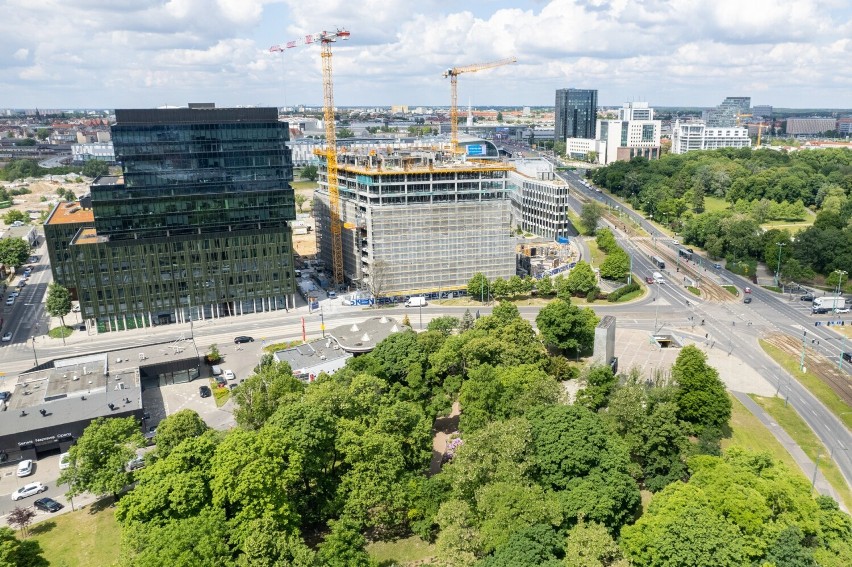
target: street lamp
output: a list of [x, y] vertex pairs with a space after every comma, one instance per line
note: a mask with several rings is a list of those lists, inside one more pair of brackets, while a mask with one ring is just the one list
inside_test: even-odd
[[422, 302], [419, 302], [418, 306], [419, 308], [420, 328], [422, 330], [423, 330], [422, 313]]
[[37, 366], [39, 365], [36, 353], [35, 345], [36, 337], [34, 336], [32, 336], [32, 345], [34, 356], [35, 361], [35, 365]]
[[817, 477], [819, 461], [821, 456], [824, 456], [820, 453], [818, 453], [816, 458], [814, 471], [812, 481], [812, 490], [814, 489], [815, 485], [816, 477]]
[[836, 288], [836, 296], [840, 298], [842, 285], [842, 280], [843, 276], [847, 275], [847, 271], [838, 269], [833, 272], [834, 273], [838, 273], [839, 275], [838, 282]]
[[777, 244], [779, 248], [777, 268], [775, 278], [775, 286], [778, 287], [780, 286], [780, 268], [782, 248], [787, 244], [779, 241]]

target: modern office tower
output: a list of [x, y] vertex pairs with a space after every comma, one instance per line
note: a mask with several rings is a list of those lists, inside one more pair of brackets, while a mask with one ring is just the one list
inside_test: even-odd
[[704, 117], [707, 127], [736, 127], [741, 125], [743, 115], [750, 115], [751, 101], [751, 97], [726, 97], [724, 101], [714, 109], [707, 110]]
[[748, 129], [744, 127], [717, 127], [711, 128], [701, 121], [689, 122], [681, 122], [677, 119], [672, 126], [672, 140], [671, 153], [680, 154], [695, 150], [709, 150], [726, 147], [741, 148], [751, 146], [751, 140], [748, 134]]
[[596, 132], [597, 106], [598, 90], [591, 90], [569, 88], [556, 90], [555, 111], [555, 139], [561, 141], [567, 138], [575, 138], [594, 139]]
[[654, 160], [660, 157], [661, 121], [653, 119], [654, 113], [653, 109], [649, 107], [647, 102], [635, 102], [625, 104], [619, 111], [619, 120], [598, 120], [597, 130], [598, 150], [599, 154], [598, 159], [599, 163], [608, 164], [614, 161], [626, 161], [639, 156]]
[[[48, 243], [62, 271], [55, 275], [79, 298], [84, 318], [96, 324], [101, 332], [292, 308], [295, 287], [291, 230], [287, 222], [295, 219], [294, 193], [289, 184], [293, 175], [288, 141], [288, 124], [278, 121], [276, 108], [216, 108], [209, 103], [174, 109], [116, 110], [116, 124], [111, 128], [117, 159], [122, 165], [122, 175], [97, 178], [91, 187], [91, 222], [85, 221], [69, 240]], [[65, 212], [60, 204], [46, 222], [46, 236], [57, 238], [71, 210]], [[82, 209], [89, 200], [81, 200]]]
[[567, 214], [568, 204], [569, 186], [563, 179], [556, 175], [553, 164], [546, 160], [521, 158], [508, 161], [515, 169], [510, 172], [509, 181], [512, 188], [511, 195], [513, 224], [525, 232], [556, 241], [560, 237], [568, 237], [577, 235]]
[[[368, 291], [381, 300], [386, 297], [438, 293], [464, 289], [475, 273], [481, 272], [491, 279], [498, 277], [507, 278], [515, 273], [514, 239], [511, 234], [511, 209], [508, 192], [508, 174], [511, 166], [496, 161], [497, 149], [491, 142], [459, 140], [466, 155], [485, 159], [476, 163], [465, 162], [450, 154], [436, 150], [400, 150], [380, 148], [367, 152], [338, 152], [338, 169], [344, 276], [349, 285]], [[319, 254], [327, 266], [332, 266], [332, 248], [326, 164], [321, 157], [319, 190], [315, 192], [314, 207]]]

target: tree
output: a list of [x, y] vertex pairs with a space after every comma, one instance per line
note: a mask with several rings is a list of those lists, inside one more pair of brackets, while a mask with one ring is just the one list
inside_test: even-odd
[[603, 215], [603, 209], [597, 202], [590, 202], [583, 205], [580, 218], [581, 222], [582, 222], [585, 234], [590, 235], [594, 235], [597, 229], [598, 223]]
[[499, 122], [503, 122], [503, 116], [502, 112], [498, 111], [496, 116], [496, 120]]
[[565, 280], [565, 287], [567, 292], [576, 296], [585, 296], [596, 287], [597, 282], [597, 278], [590, 264], [581, 260], [575, 266], [570, 272]]
[[459, 328], [460, 332], [463, 332], [473, 328], [475, 322], [473, 316], [470, 311], [471, 310], [467, 308], [461, 320]]
[[26, 262], [30, 255], [30, 247], [27, 242], [20, 238], [9, 237], [0, 239], [0, 264], [11, 267], [16, 269]]
[[694, 345], [688, 345], [681, 350], [672, 368], [672, 377], [677, 385], [676, 396], [679, 418], [696, 426], [699, 432], [705, 427], [720, 428], [727, 425], [730, 419], [732, 406], [724, 385], [719, 378], [718, 371], [707, 364], [707, 356]]
[[476, 493], [477, 514], [480, 518], [480, 534], [482, 550], [487, 553], [507, 543], [511, 534], [539, 524], [558, 526], [562, 523], [562, 515], [559, 502], [552, 492], [546, 492], [543, 487], [535, 483], [525, 484], [510, 482], [496, 482], [485, 486]]
[[469, 296], [478, 300], [478, 301], [485, 302], [491, 292], [491, 288], [487, 278], [480, 272], [476, 272], [467, 285], [467, 292]]
[[549, 276], [545, 275], [540, 279], [536, 280], [535, 286], [537, 291], [540, 296], [547, 296], [552, 295], [553, 291], [553, 283]]
[[620, 281], [625, 280], [630, 269], [630, 257], [622, 250], [620, 249], [615, 252], [607, 255], [600, 268], [600, 274], [602, 278]]
[[29, 535], [28, 530], [29, 526], [36, 515], [35, 509], [29, 507], [23, 508], [16, 506], [7, 516], [7, 519], [10, 524], [16, 526], [22, 533], [25, 537]]
[[303, 212], [303, 207], [306, 202], [308, 202], [308, 197], [301, 193], [295, 193], [295, 201], [300, 213]]
[[285, 402], [287, 394], [300, 394], [304, 389], [304, 384], [294, 377], [290, 365], [285, 362], [280, 362], [274, 365], [262, 368], [259, 372], [251, 376], [235, 388], [232, 393], [237, 407], [234, 411], [235, 420], [240, 427], [256, 430], [261, 428], [268, 419]]
[[594, 330], [599, 320], [592, 310], [587, 308], [580, 309], [566, 301], [558, 299], [541, 309], [536, 318], [536, 325], [541, 333], [545, 343], [549, 346], [564, 351], [589, 351], [594, 343]]
[[308, 165], [303, 167], [301, 171], [301, 178], [313, 182], [317, 181], [318, 177], [318, 170], [317, 166], [313, 165]]
[[39, 128], [36, 132], [36, 136], [39, 140], [43, 141], [47, 139], [50, 135], [50, 129], [46, 128]]
[[319, 558], [323, 566], [334, 567], [369, 567], [371, 563], [369, 556], [365, 550], [366, 540], [360, 531], [357, 523], [348, 518], [344, 517], [336, 521], [329, 521], [331, 530], [319, 546]]
[[458, 318], [450, 316], [443, 316], [431, 320], [427, 326], [427, 330], [433, 330], [441, 332], [444, 336], [449, 336], [455, 329], [460, 328], [460, 322]]
[[605, 527], [597, 522], [585, 522], [582, 517], [577, 524], [569, 530], [565, 547], [565, 557], [563, 567], [628, 567], [628, 563], [624, 559], [621, 550]]
[[69, 450], [70, 458], [70, 467], [60, 473], [57, 484], [69, 484], [68, 494], [72, 496], [85, 492], [96, 494], [111, 494], [115, 496], [133, 480], [132, 473], [126, 470], [127, 464], [136, 454], [135, 450], [146, 445], [135, 417], [119, 418], [105, 418], [101, 417], [94, 420], [87, 426], [82, 435]]
[[0, 528], [0, 565], [6, 566], [23, 567], [48, 567], [49, 563], [42, 555], [42, 550], [38, 542], [33, 540], [22, 541], [17, 539], [14, 531], [10, 528], [4, 526]]
[[340, 128], [337, 132], [337, 138], [339, 139], [350, 138], [354, 138], [355, 136], [354, 132], [348, 128], [344, 127], [345, 128]]
[[60, 317], [63, 328], [65, 327], [64, 318], [71, 310], [72, 306], [71, 295], [68, 289], [55, 282], [51, 282], [48, 288], [48, 292], [45, 306], [48, 313], [51, 317]]
[[509, 286], [506, 280], [502, 278], [498, 277], [491, 283], [491, 289], [492, 293], [495, 298], [501, 298], [505, 297], [509, 295]]
[[21, 211], [16, 209], [11, 209], [3, 215], [3, 220], [5, 224], [10, 225], [17, 221], [26, 223], [30, 223], [30, 219], [28, 215]]
[[173, 449], [185, 440], [199, 437], [208, 430], [208, 426], [194, 410], [185, 409], [168, 416], [158, 424], [154, 440], [158, 457], [163, 458], [167, 457]]
[[82, 175], [89, 177], [97, 177], [109, 174], [109, 167], [107, 163], [103, 161], [94, 159], [86, 161], [82, 169]]
[[374, 261], [371, 266], [369, 275], [366, 282], [369, 290], [373, 298], [373, 304], [377, 309], [379, 305], [379, 300], [383, 295], [390, 277], [391, 267], [385, 260], [378, 259]]

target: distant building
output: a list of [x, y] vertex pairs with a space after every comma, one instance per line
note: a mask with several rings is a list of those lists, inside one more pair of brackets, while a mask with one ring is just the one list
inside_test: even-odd
[[661, 121], [653, 119], [654, 112], [646, 102], [625, 103], [619, 111], [619, 120], [598, 120], [597, 131], [597, 140], [606, 144], [598, 156], [598, 163], [608, 164], [614, 161], [627, 161], [638, 156], [654, 159], [660, 158]]
[[83, 163], [90, 160], [97, 160], [111, 163], [115, 163], [115, 156], [113, 144], [110, 140], [106, 142], [99, 142], [76, 144], [71, 145], [72, 157], [73, 163]]
[[701, 122], [682, 122], [677, 120], [672, 127], [672, 142], [671, 151], [674, 155], [696, 150], [709, 150], [726, 147], [741, 148], [751, 146], [751, 140], [745, 127], [716, 127], [712, 128]]
[[566, 155], [571, 159], [580, 160], [584, 160], [588, 159], [590, 153], [595, 152], [600, 160], [600, 156], [606, 152], [606, 141], [586, 138], [567, 138], [565, 142], [566, 144]]
[[757, 118], [768, 119], [772, 117], [773, 113], [773, 106], [769, 105], [757, 105], [752, 107], [751, 112], [753, 118]]
[[598, 91], [594, 90], [568, 88], [556, 90], [555, 107], [555, 139], [560, 141], [569, 138], [595, 139], [596, 129]]
[[837, 120], [837, 130], [840, 135], [845, 136], [849, 136], [852, 132], [852, 117], [844, 117]]
[[562, 237], [574, 236], [575, 232], [567, 215], [569, 187], [567, 183], [557, 176], [551, 163], [543, 159], [515, 159], [508, 162], [515, 167], [509, 178], [512, 188], [511, 195], [513, 224], [525, 232], [552, 240]]
[[714, 109], [704, 111], [703, 117], [707, 127], [736, 127], [741, 123], [743, 115], [751, 114], [750, 109], [751, 101], [751, 97], [727, 97], [723, 102]]
[[815, 135], [830, 131], [835, 131], [837, 128], [837, 121], [833, 118], [788, 118], [786, 124], [786, 131], [787, 135], [797, 136], [802, 135]]

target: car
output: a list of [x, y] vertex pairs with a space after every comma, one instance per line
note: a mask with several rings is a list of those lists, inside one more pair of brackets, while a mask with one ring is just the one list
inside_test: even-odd
[[842, 359], [848, 362], [852, 362], [852, 353], [848, 352], [843, 352], [842, 355]]
[[680, 243], [680, 241], [676, 239], [672, 239], [671, 242], [671, 243], [675, 245], [679, 245]]
[[805, 294], [800, 297], [800, 301], [805, 301], [812, 302], [815, 298], [816, 297], [812, 294]]
[[145, 464], [144, 457], [142, 456], [136, 456], [127, 463], [127, 471], [134, 471], [139, 469], [144, 468]]
[[11, 341], [12, 337], [12, 333], [10, 331], [5, 333], [4, 333], [0, 341], [4, 342], [8, 342]]
[[743, 301], [746, 304], [748, 304], [752, 302], [752, 297], [745, 297]]
[[651, 284], [655, 283], [655, 282], [654, 278], [650, 276], [646, 276], [645, 281], [647, 282], [645, 283]]
[[745, 293], [751, 293], [752, 291], [750, 287], [745, 287], [744, 290]]
[[29, 257], [28, 262], [29, 263], [31, 264], [36, 263], [39, 261], [39, 256], [34, 255]]
[[227, 386], [227, 380], [222, 376], [217, 376], [216, 378], [216, 382], [218, 387], [223, 387], [223, 388]]
[[5, 304], [8, 306], [10, 306], [14, 305], [15, 301], [15, 298], [11, 296], [6, 300]]
[[65, 470], [71, 467], [71, 463], [70, 454], [68, 452], [60, 454], [59, 470]]
[[224, 369], [223, 377], [227, 380], [235, 380], [236, 378], [235, 374], [233, 370], [227, 369], [225, 371]]
[[253, 338], [249, 336], [238, 336], [234, 338], [234, 342], [235, 344], [239, 344], [251, 342], [255, 342]]
[[210, 397], [212, 394], [211, 390], [208, 386], [204, 385], [203, 385], [199, 387], [199, 394], [201, 398], [203, 398]]
[[0, 391], [0, 402], [4, 402], [8, 400], [11, 396], [11, 392], [7, 391]]
[[14, 502], [30, 496], [46, 491], [49, 488], [41, 482], [35, 482], [24, 485], [11, 494], [11, 498]]
[[26, 268], [23, 273], [23, 274], [25, 277], [29, 277], [31, 275], [32, 269], [30, 268]]
[[327, 293], [327, 297], [331, 299], [335, 299], [337, 296], [336, 292], [334, 291], [328, 291]]
[[227, 386], [232, 390], [238, 387], [238, 384], [234, 383], [230, 384]]
[[17, 477], [25, 477], [31, 475], [33, 472], [33, 462], [30, 458], [22, 461], [18, 464], [17, 471]]
[[72, 307], [71, 311], [75, 313], [81, 312], [80, 311], [81, 309], [79, 305], [76, 305]]
[[34, 506], [38, 509], [47, 512], [53, 513], [58, 511], [63, 508], [63, 505], [49, 497], [45, 497], [39, 499], [34, 502]]
[[713, 266], [716, 269], [721, 269], [722, 267], [723, 266], [719, 263], [714, 263]]

